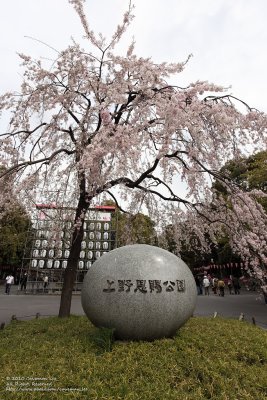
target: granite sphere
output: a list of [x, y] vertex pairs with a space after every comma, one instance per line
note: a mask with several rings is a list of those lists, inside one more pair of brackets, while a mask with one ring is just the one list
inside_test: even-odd
[[180, 258], [165, 250], [157, 247], [142, 245], [131, 245], [118, 248], [107, 253], [97, 260], [88, 271], [84, 279], [81, 296], [82, 305], [85, 313], [94, 326], [111, 328], [115, 329], [115, 336], [120, 339], [135, 340], [152, 340], [165, 337], [171, 337], [192, 315], [196, 304], [197, 294], [195, 280], [189, 268]]

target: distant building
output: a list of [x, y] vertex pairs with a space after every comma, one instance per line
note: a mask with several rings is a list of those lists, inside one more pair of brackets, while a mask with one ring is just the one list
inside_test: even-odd
[[[44, 276], [49, 276], [49, 283], [45, 291], [53, 293], [61, 291], [66, 267], [69, 255], [73, 228], [73, 209], [65, 207], [58, 207], [54, 204], [36, 204], [36, 217], [33, 223], [33, 227], [29, 239], [31, 248], [30, 255], [24, 257], [20, 273], [21, 275], [26, 271], [28, 275], [27, 292], [36, 293], [43, 292], [43, 280]], [[77, 265], [76, 280], [74, 290], [81, 291], [81, 284], [87, 271], [95, 261], [104, 254], [116, 247], [116, 238], [117, 222], [113, 217], [115, 210], [115, 206], [96, 206], [87, 212], [84, 224], [84, 236], [81, 246], [80, 257]]]

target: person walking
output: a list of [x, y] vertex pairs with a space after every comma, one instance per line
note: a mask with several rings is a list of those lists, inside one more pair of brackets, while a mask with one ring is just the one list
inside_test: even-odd
[[233, 282], [234, 292], [236, 294], [240, 294], [240, 286], [239, 279], [237, 277], [233, 277], [232, 282]]
[[217, 294], [218, 284], [218, 279], [219, 278], [215, 277], [212, 279], [212, 290], [215, 295]]
[[43, 280], [44, 284], [44, 290], [48, 287], [49, 279], [47, 275], [46, 274]]
[[28, 277], [27, 273], [25, 272], [22, 277], [20, 281], [21, 287], [21, 292], [22, 290], [26, 291], [26, 289]]
[[197, 289], [197, 293], [198, 295], [202, 295], [202, 288], [200, 280], [198, 276], [195, 276], [195, 281]]
[[14, 278], [12, 274], [8, 274], [10, 275], [7, 275], [6, 279], [5, 279], [6, 281], [5, 292], [8, 296], [10, 293], [12, 283], [13, 285], [14, 283]]
[[227, 284], [230, 296], [232, 294], [234, 293], [232, 291], [233, 287], [233, 283], [231, 278], [230, 277], [227, 281]]
[[224, 291], [225, 285], [224, 280], [220, 278], [218, 281], [217, 285], [219, 290], [219, 296], [224, 297]]
[[205, 275], [203, 280], [203, 284], [204, 290], [205, 295], [209, 295], [209, 292], [210, 282], [207, 276]]

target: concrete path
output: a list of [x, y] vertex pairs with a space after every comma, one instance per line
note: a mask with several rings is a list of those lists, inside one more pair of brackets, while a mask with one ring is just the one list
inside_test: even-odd
[[[262, 296], [256, 292], [250, 292], [244, 291], [239, 295], [230, 295], [226, 293], [225, 297], [220, 297], [213, 294], [209, 296], [198, 296], [197, 300], [197, 304], [194, 315], [199, 316], [213, 316], [215, 312], [224, 317], [238, 319], [241, 313], [243, 313], [247, 321], [252, 322], [252, 318], [255, 318], [256, 324], [267, 330], [267, 305], [265, 304]], [[44, 294], [38, 295], [33, 295], [17, 294], [17, 287], [12, 287], [10, 295], [5, 295], [3, 285], [0, 288], [0, 324], [4, 322], [6, 324], [10, 322], [12, 315], [15, 315], [19, 319], [25, 320], [35, 318], [36, 312], [43, 316], [52, 316], [58, 314], [60, 299], [60, 295], [48, 295]], [[80, 299], [80, 295], [73, 295], [71, 313], [77, 315], [84, 315]]]
[[267, 305], [265, 303], [262, 295], [256, 292], [241, 291], [241, 295], [231, 295], [227, 294], [223, 297], [213, 295], [207, 296], [198, 296], [197, 304], [194, 315], [199, 316], [213, 316], [216, 311], [219, 316], [230, 318], [238, 319], [243, 312], [245, 320], [252, 323], [253, 317], [257, 325], [267, 330]]

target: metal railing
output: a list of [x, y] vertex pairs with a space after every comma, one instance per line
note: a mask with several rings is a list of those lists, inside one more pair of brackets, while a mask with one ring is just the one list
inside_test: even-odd
[[[27, 284], [26, 289], [21, 290], [20, 286], [18, 286], [17, 294], [61, 294], [63, 283], [62, 281], [58, 282], [49, 282], [47, 286], [46, 287], [43, 281], [28, 281]], [[81, 291], [82, 286], [82, 282], [78, 282], [76, 281], [73, 288], [73, 292], [80, 293]]]

